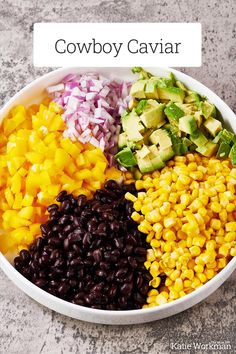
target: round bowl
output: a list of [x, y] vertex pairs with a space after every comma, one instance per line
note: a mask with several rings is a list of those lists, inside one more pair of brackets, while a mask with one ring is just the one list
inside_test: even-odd
[[[9, 254], [4, 256], [0, 252], [0, 266], [7, 276], [23, 291], [29, 296], [41, 304], [64, 315], [85, 321], [103, 324], [122, 325], [143, 323], [161, 319], [176, 314], [189, 308], [203, 300], [212, 293], [229, 277], [236, 267], [236, 257], [231, 260], [224, 269], [223, 269], [213, 278], [204, 285], [191, 293], [170, 303], [151, 308], [137, 310], [119, 311], [98, 310], [80, 306], [65, 301], [46, 292], [34, 285], [20, 274], [12, 265], [13, 255]], [[0, 111], [0, 123], [12, 107], [18, 104], [23, 104], [28, 105], [39, 102], [46, 94], [45, 89], [49, 86], [57, 83], [66, 75], [72, 72], [81, 73], [94, 71], [108, 77], [118, 77], [129, 80], [133, 80], [134, 76], [129, 68], [63, 68], [51, 72], [37, 79], [28, 85], [15, 95]], [[189, 76], [171, 68], [148, 68], [149, 71], [158, 76], [167, 76], [169, 72], [173, 72], [177, 79], [193, 90], [208, 97], [209, 101], [215, 104], [223, 116], [226, 125], [236, 132], [236, 117], [232, 110], [214, 93], [204, 85]]]

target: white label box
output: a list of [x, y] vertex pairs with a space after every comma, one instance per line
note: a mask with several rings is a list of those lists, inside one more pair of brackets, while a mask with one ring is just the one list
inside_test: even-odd
[[201, 66], [202, 56], [202, 46], [201, 23], [34, 23], [34, 48], [33, 52], [34, 64], [37, 67], [67, 67], [71, 66], [88, 67], [109, 67], [152, 66], [197, 67]]

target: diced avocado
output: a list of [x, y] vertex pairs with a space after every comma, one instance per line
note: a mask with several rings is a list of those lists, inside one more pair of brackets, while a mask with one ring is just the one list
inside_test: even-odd
[[198, 111], [194, 113], [194, 118], [196, 119], [198, 128], [202, 125], [203, 120], [203, 116], [202, 116], [200, 111]]
[[194, 103], [198, 105], [200, 102], [200, 97], [197, 93], [192, 91], [188, 91], [188, 95], [185, 97], [184, 102], [187, 103]]
[[215, 117], [216, 113], [216, 109], [215, 106], [207, 101], [203, 101], [202, 103], [201, 101], [200, 107], [202, 111], [203, 116], [207, 119], [207, 118], [211, 117]]
[[169, 147], [165, 149], [159, 151], [160, 156], [162, 161], [164, 161], [164, 162], [169, 160], [175, 155], [174, 151], [172, 147]]
[[158, 91], [159, 99], [168, 100], [175, 102], [178, 102], [183, 103], [184, 98], [185, 96], [185, 92], [181, 89], [177, 87], [158, 87]]
[[153, 171], [157, 169], [160, 169], [164, 167], [165, 165], [165, 164], [162, 160], [160, 156], [157, 156], [153, 158], [152, 157], [151, 162], [153, 167]]
[[133, 172], [132, 170], [135, 180], [138, 180], [142, 178], [142, 174], [138, 168], [133, 168]]
[[216, 156], [220, 158], [223, 158], [228, 157], [229, 154], [231, 149], [231, 146], [225, 142], [221, 142], [221, 143], [217, 152], [217, 155]]
[[152, 172], [153, 170], [153, 166], [151, 161], [148, 156], [144, 158], [140, 158], [140, 157], [136, 155], [137, 160], [139, 169], [142, 172], [140, 173], [145, 173]]
[[182, 140], [183, 146], [184, 144], [187, 148], [192, 145], [192, 141], [185, 137], [183, 137]]
[[229, 158], [231, 159], [232, 164], [234, 164], [235, 166], [236, 162], [236, 144], [235, 142], [231, 149], [229, 154]]
[[189, 115], [187, 116], [181, 117], [179, 120], [179, 129], [184, 132], [191, 135], [195, 133], [197, 129], [197, 124], [196, 120], [193, 116]]
[[153, 108], [150, 109], [146, 111], [146, 109], [140, 117], [142, 121], [146, 128], [156, 128], [164, 119], [164, 113], [163, 113], [165, 105], [163, 104], [159, 104], [157, 107]]
[[231, 132], [225, 129], [224, 129], [220, 131], [214, 139], [213, 142], [218, 143], [220, 141], [227, 142], [225, 143], [231, 144], [236, 142], [236, 136]]
[[137, 142], [143, 139], [142, 135], [141, 134], [138, 130], [132, 129], [134, 130], [128, 130], [127, 132], [127, 136], [129, 140], [129, 141], [136, 142]]
[[172, 146], [172, 142], [170, 137], [167, 131], [163, 129], [157, 129], [159, 130], [155, 130], [150, 136], [150, 138], [149, 138], [152, 143], [156, 145], [158, 144], [160, 145], [160, 149], [164, 149], [169, 147]]
[[196, 151], [203, 155], [203, 156], [210, 157], [215, 154], [218, 148], [218, 145], [213, 143], [212, 141], [208, 141], [208, 143], [202, 146], [197, 148]]
[[141, 158], [145, 158], [146, 156], [150, 154], [150, 152], [149, 148], [145, 145], [143, 145], [143, 147], [141, 149], [136, 151], [136, 155]]
[[157, 147], [156, 145], [152, 145], [148, 147], [148, 148], [150, 152], [149, 158], [150, 156], [150, 158], [155, 157], [157, 156], [159, 152]]
[[133, 67], [132, 70], [133, 73], [139, 73], [140, 75], [140, 79], [148, 79], [152, 77], [153, 75], [150, 73], [146, 71], [141, 67]]
[[139, 117], [134, 110], [131, 113], [122, 117], [121, 120], [123, 130], [125, 131], [128, 139], [130, 141], [136, 142], [142, 140], [143, 138], [141, 134], [144, 130], [144, 127], [141, 122]]
[[133, 153], [130, 148], [125, 148], [118, 153], [115, 156], [119, 164], [120, 164], [125, 167], [131, 167], [137, 165], [137, 161]]
[[135, 111], [138, 115], [142, 114], [144, 110], [147, 105], [147, 100], [143, 100], [139, 101], [139, 102], [136, 108], [135, 107]]
[[159, 98], [157, 90], [157, 81], [152, 78], [148, 80], [145, 88], [145, 94], [147, 98], [152, 99], [157, 99]]
[[185, 91], [187, 91], [187, 89], [185, 85], [181, 82], [177, 80], [176, 82], [176, 86]]
[[118, 142], [118, 146], [120, 149], [126, 146], [127, 146], [127, 136], [125, 132], [124, 132], [120, 134], [119, 133]]
[[205, 136], [201, 131], [196, 131], [194, 135], [190, 135], [190, 140], [198, 147], [204, 146], [208, 141], [208, 140]]
[[152, 99], [148, 99], [147, 102], [148, 106], [147, 104], [147, 108], [153, 108], [154, 107], [155, 108], [159, 106], [161, 104], [157, 102], [159, 101]]
[[195, 105], [195, 104], [190, 103], [192, 104], [182, 103], [176, 102], [176, 104], [184, 113], [184, 115], [194, 115], [197, 109]]
[[130, 111], [134, 108], [137, 107], [138, 103], [138, 102], [135, 98], [131, 98], [131, 101], [130, 99], [128, 107]]
[[137, 80], [132, 86], [130, 90], [130, 95], [133, 97], [140, 99], [146, 98], [145, 93], [145, 88], [146, 86], [147, 80]]
[[132, 150], [138, 150], [142, 148], [143, 144], [143, 140], [140, 140], [136, 142], [132, 141], [129, 141], [128, 139], [127, 143], [127, 147], [128, 147]]
[[176, 156], [177, 154], [177, 156], [185, 154], [188, 150], [188, 148], [184, 145], [182, 143], [181, 139], [179, 139], [179, 142], [175, 144], [173, 144], [173, 149]]
[[211, 117], [209, 117], [204, 123], [203, 125], [212, 136], [215, 137], [218, 132], [222, 130], [222, 126], [221, 122]]
[[175, 124], [178, 126], [179, 119], [185, 115], [184, 112], [175, 104], [176, 103], [170, 102], [166, 107], [164, 111], [167, 117], [170, 122], [170, 123]]

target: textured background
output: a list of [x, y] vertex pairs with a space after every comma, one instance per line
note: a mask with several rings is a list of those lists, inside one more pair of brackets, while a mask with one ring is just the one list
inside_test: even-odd
[[[34, 22], [107, 22], [194, 22], [201, 22], [203, 26], [203, 68], [182, 69], [205, 84], [227, 102], [232, 109], [236, 111], [235, 87], [236, 75], [236, 8], [234, 0], [216, 1], [208, 0], [190, 1], [150, 1], [92, 0], [80, 1], [16, 0], [12, 1], [0, 0], [0, 106], [25, 85], [50, 69], [34, 69], [32, 65], [32, 30]], [[191, 343], [195, 342], [208, 343], [212, 341], [230, 341], [232, 350], [225, 353], [236, 353], [236, 317], [235, 274], [217, 291], [204, 302], [176, 316], [149, 324], [136, 326], [122, 327], [101, 326], [85, 323], [61, 316], [39, 305], [18, 290], [0, 271], [0, 354], [17, 354], [46, 353], [50, 354], [85, 353], [154, 353], [170, 353], [181, 352], [171, 350], [171, 343]], [[193, 350], [180, 353], [205, 353], [208, 351]]]

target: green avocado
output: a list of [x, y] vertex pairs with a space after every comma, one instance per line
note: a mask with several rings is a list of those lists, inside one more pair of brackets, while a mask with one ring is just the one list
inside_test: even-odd
[[188, 95], [184, 98], [184, 102], [187, 103], [193, 103], [197, 105], [200, 103], [200, 97], [197, 93], [192, 91], [188, 91]]
[[163, 111], [164, 111], [165, 104], [159, 104], [158, 106], [144, 111], [140, 117], [142, 122], [145, 126], [147, 128], [156, 128], [164, 119], [164, 115]]
[[175, 154], [173, 149], [171, 146], [167, 148], [159, 151], [160, 157], [163, 162], [170, 160]]
[[162, 160], [160, 156], [157, 156], [153, 158], [152, 157], [151, 161], [153, 168], [153, 170], [152, 171], [160, 169], [164, 167], [165, 165], [165, 164]]
[[222, 125], [220, 121], [215, 119], [211, 117], [209, 117], [203, 124], [207, 131], [214, 137], [215, 137], [218, 132], [222, 130]]
[[224, 129], [220, 131], [216, 136], [213, 141], [213, 142], [218, 143], [219, 141], [226, 142], [228, 144], [232, 144], [236, 142], [236, 136], [231, 132], [225, 129]]
[[124, 132], [120, 134], [119, 133], [118, 142], [118, 146], [120, 149], [126, 146], [127, 146], [127, 136], [125, 132]]
[[177, 87], [158, 87], [158, 91], [159, 99], [165, 100], [169, 100], [175, 102], [183, 103], [184, 98], [185, 96], [185, 92], [181, 89]]
[[152, 99], [157, 99], [159, 98], [157, 88], [158, 84], [157, 80], [156, 80], [152, 78], [148, 80], [146, 84], [145, 90], [145, 94], [147, 98]]
[[148, 156], [144, 158], [139, 157], [136, 153], [136, 156], [139, 169], [142, 172], [140, 173], [145, 173], [152, 172], [153, 170], [153, 166], [151, 162], [151, 161]]
[[143, 137], [141, 133], [143, 133], [145, 128], [144, 127], [141, 122], [139, 117], [134, 110], [132, 112], [122, 117], [121, 120], [123, 130], [126, 132], [127, 138], [130, 141], [135, 142], [139, 141], [143, 139]]
[[142, 114], [144, 110], [147, 105], [147, 100], [143, 100], [139, 101], [139, 102], [137, 106], [136, 105], [135, 111], [138, 115]]
[[236, 162], [236, 144], [235, 142], [231, 149], [229, 154], [229, 158], [231, 159], [232, 164], [234, 164], [235, 166]]
[[215, 106], [207, 101], [204, 101], [200, 103], [200, 106], [199, 106], [201, 110], [203, 115], [206, 119], [210, 117], [215, 117], [216, 113], [216, 109]]
[[125, 148], [118, 153], [115, 156], [119, 164], [120, 164], [125, 167], [131, 167], [137, 165], [137, 161], [133, 153], [130, 148]]
[[145, 92], [145, 88], [146, 86], [147, 80], [137, 80], [132, 86], [130, 90], [130, 95], [135, 98], [141, 99], [146, 98]]
[[228, 157], [229, 154], [231, 149], [231, 146], [225, 142], [221, 142], [221, 143], [217, 152], [217, 155], [216, 156], [220, 158], [223, 158]]
[[197, 148], [196, 151], [203, 155], [203, 156], [210, 157], [216, 153], [218, 147], [219, 146], [211, 141], [208, 141], [207, 144], [206, 144], [202, 146]]
[[164, 111], [170, 123], [175, 124], [178, 126], [179, 119], [185, 115], [183, 110], [180, 109], [175, 103], [171, 102], [166, 106], [166, 107]]
[[200, 147], [204, 145], [208, 142], [208, 140], [202, 132], [198, 130], [194, 135], [190, 135], [190, 140], [198, 147]]
[[140, 158], [142, 159], [149, 155], [150, 153], [150, 152], [149, 148], [145, 145], [143, 145], [141, 149], [136, 151], [136, 155]]
[[160, 129], [156, 130], [151, 134], [149, 138], [151, 142], [152, 143], [156, 145], [160, 144], [160, 149], [164, 149], [169, 147], [172, 146], [172, 142], [170, 137], [168, 133], [165, 129]]
[[197, 128], [197, 124], [196, 120], [193, 116], [189, 115], [187, 116], [181, 117], [179, 120], [179, 129], [183, 132], [192, 135], [196, 132]]

